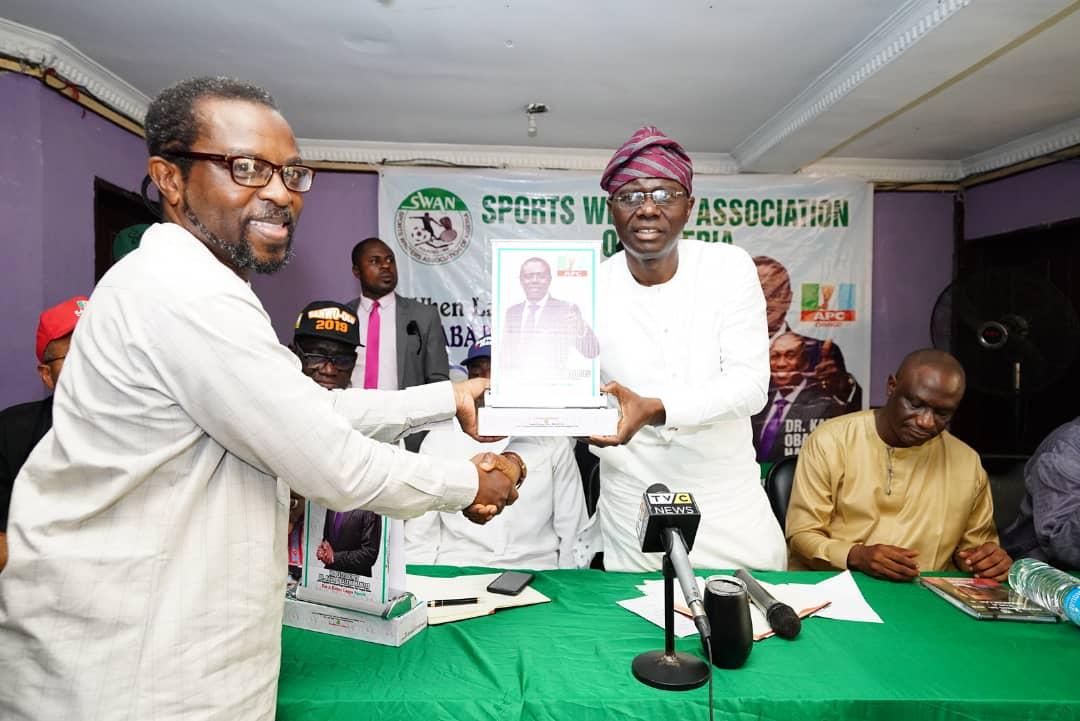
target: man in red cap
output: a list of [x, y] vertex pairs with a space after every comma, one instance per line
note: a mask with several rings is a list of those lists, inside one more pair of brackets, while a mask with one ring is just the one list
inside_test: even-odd
[[46, 310], [40, 315], [36, 340], [37, 370], [50, 395], [44, 399], [9, 407], [0, 413], [0, 571], [7, 564], [7, 519], [13, 482], [23, 464], [37, 443], [52, 426], [52, 392], [55, 388], [71, 341], [71, 335], [87, 301], [86, 296], [76, 296]]
[[[696, 567], [782, 569], [787, 565], [784, 538], [761, 486], [752, 440], [750, 417], [765, 405], [769, 378], [769, 351], [764, 298], [751, 256], [738, 247], [681, 238], [693, 208], [691, 160], [680, 145], [653, 126], [640, 128], [614, 155], [600, 179], [623, 250], [600, 266], [597, 291], [602, 299], [598, 326], [603, 390], [619, 399], [621, 416], [616, 436], [592, 438], [600, 464], [601, 492], [596, 514], [607, 570], [651, 570], [660, 568], [660, 556], [641, 554], [634, 523], [644, 490], [657, 481], [693, 494], [703, 514], [691, 559]], [[595, 537], [583, 541], [594, 548]]]

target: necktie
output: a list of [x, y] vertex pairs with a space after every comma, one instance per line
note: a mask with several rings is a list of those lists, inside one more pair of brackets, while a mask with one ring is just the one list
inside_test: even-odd
[[780, 432], [782, 424], [784, 407], [789, 403], [785, 398], [778, 398], [774, 404], [774, 412], [762, 432], [760, 442], [758, 448], [758, 454], [757, 461], [762, 462], [768, 459], [773, 446]]
[[538, 303], [529, 303], [528, 314], [523, 329], [526, 332], [531, 332], [535, 329], [539, 308]]
[[336, 538], [340, 533], [341, 527], [343, 523], [344, 519], [347, 514], [344, 512], [335, 512], [333, 522], [333, 534]]
[[380, 333], [380, 323], [379, 304], [376, 300], [372, 306], [368, 320], [364, 375], [364, 389], [378, 388], [379, 345]]

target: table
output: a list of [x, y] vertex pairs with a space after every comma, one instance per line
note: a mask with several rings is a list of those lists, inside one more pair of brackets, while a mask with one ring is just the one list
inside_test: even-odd
[[[663, 630], [614, 604], [638, 594], [634, 585], [660, 574], [627, 574], [585, 570], [539, 572], [534, 583], [553, 603], [505, 610], [492, 616], [429, 628], [397, 649], [284, 627], [277, 721], [408, 719], [575, 719], [708, 719], [708, 686], [685, 692], [664, 692], [641, 684], [630, 674], [631, 659], [640, 652], [663, 648]], [[714, 673], [716, 719], [849, 719], [944, 720], [1080, 719], [1080, 629], [1073, 625], [983, 621], [972, 619], [920, 586], [882, 581], [855, 574], [860, 590], [885, 622], [877, 625], [808, 618], [794, 642], [775, 638], [756, 643], [744, 668]], [[830, 573], [760, 573], [769, 582], [817, 582]], [[443, 576], [491, 570], [411, 566], [409, 572]], [[702, 655], [696, 636], [676, 641], [677, 649]]]

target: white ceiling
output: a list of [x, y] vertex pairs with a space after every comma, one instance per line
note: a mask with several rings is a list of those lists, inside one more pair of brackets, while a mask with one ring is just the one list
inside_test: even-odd
[[[352, 162], [433, 158], [470, 164], [595, 169], [639, 125], [652, 122], [683, 142], [705, 172], [853, 172], [879, 180], [952, 180], [1080, 143], [1080, 0], [529, 0], [258, 0], [141, 0], [4, 0], [0, 10], [0, 53], [50, 65], [127, 114], [140, 120], [150, 96], [177, 79], [199, 74], [230, 74], [266, 86], [274, 93], [309, 159]], [[547, 102], [535, 139], [526, 136], [526, 103]]]

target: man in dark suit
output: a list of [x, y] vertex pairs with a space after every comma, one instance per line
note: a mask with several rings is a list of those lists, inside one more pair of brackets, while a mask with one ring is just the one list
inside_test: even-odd
[[[352, 250], [352, 273], [360, 281], [361, 295], [345, 304], [357, 312], [360, 324], [361, 349], [352, 379], [352, 386], [393, 390], [447, 380], [449, 376], [449, 364], [441, 321], [436, 307], [394, 293], [398, 281], [395, 254], [380, 238], [372, 237], [359, 242]], [[406, 447], [415, 452], [419, 447], [423, 434], [415, 434], [406, 438]]]
[[379, 515], [367, 510], [357, 510], [342, 512], [327, 510], [322, 541], [316, 551], [316, 556], [328, 569], [371, 577], [374, 563], [378, 557], [381, 546], [382, 520]]
[[821, 389], [809, 373], [809, 361], [804, 336], [788, 331], [774, 339], [770, 346], [770, 366], [771, 370], [769, 401], [765, 408], [751, 419], [758, 462], [775, 462], [786, 456], [796, 455], [806, 437], [822, 420], [847, 413], [846, 407]]
[[506, 311], [501, 337], [505, 349], [501, 355], [504, 369], [511, 373], [524, 372], [534, 379], [546, 375], [560, 376], [573, 350], [585, 358], [594, 358], [599, 352], [599, 345], [595, 335], [576, 304], [554, 298], [548, 292], [551, 282], [551, 267], [543, 258], [533, 257], [521, 264], [519, 278], [526, 300], [512, 306]]
[[[841, 350], [831, 339], [823, 340], [809, 336], [796, 334], [803, 340], [807, 363], [807, 370], [822, 392], [844, 407], [844, 413], [862, 410], [862, 388], [847, 370]], [[770, 339], [774, 340], [785, 333], [794, 333], [785, 320], [792, 301], [792, 290], [788, 271], [782, 263], [768, 256], [755, 256], [753, 260], [757, 268], [759, 278], [766, 301], [766, 315]]]

